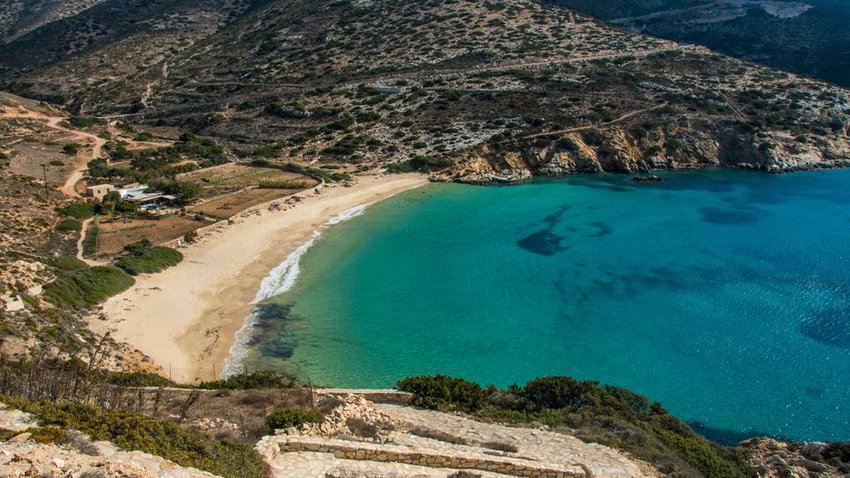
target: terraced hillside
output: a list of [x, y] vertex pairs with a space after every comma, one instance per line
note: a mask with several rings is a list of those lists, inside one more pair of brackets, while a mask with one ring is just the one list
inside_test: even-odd
[[[343, 163], [362, 168], [393, 164], [392, 170], [446, 170], [441, 177], [479, 183], [524, 181], [532, 174], [562, 174], [577, 171], [639, 172], [653, 169], [729, 165], [776, 171], [847, 165], [850, 157], [848, 94], [846, 90], [735, 60], [698, 47], [678, 44], [613, 28], [566, 9], [529, 0], [479, 2], [468, 0], [433, 0], [422, 2], [347, 0], [330, 1], [280, 0], [252, 6], [223, 27], [199, 33], [182, 47], [166, 49], [168, 34], [156, 41], [159, 30], [137, 27], [131, 38], [157, 52], [137, 67], [119, 58], [128, 40], [82, 50], [29, 72], [6, 73], [7, 86], [26, 95], [63, 101], [88, 114], [123, 115], [127, 121], [177, 127], [221, 140], [241, 156], [287, 161]], [[9, 53], [22, 43], [14, 42], [0, 51], [0, 60], [8, 65]], [[48, 39], [45, 28], [27, 37]], [[84, 85], [78, 78], [99, 78]]]

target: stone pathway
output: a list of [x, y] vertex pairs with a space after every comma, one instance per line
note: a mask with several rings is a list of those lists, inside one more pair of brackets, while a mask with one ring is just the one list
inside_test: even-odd
[[487, 448], [484, 444], [505, 444], [515, 446], [519, 451], [506, 455], [514, 457], [530, 459], [554, 466], [571, 467], [580, 464], [587, 468], [592, 476], [635, 478], [646, 476], [639, 466], [620, 452], [602, 445], [586, 443], [572, 436], [543, 429], [511, 427], [497, 424], [489, 424], [469, 419], [462, 416], [393, 405], [376, 405], [376, 409], [411, 428], [416, 427], [431, 429], [444, 432], [467, 441], [473, 447], [465, 447], [401, 432], [390, 432], [390, 438], [398, 443], [413, 447], [423, 447], [434, 448], [448, 452], [454, 450], [465, 448]]
[[[275, 477], [361, 478], [432, 477], [521, 477], [544, 478], [592, 477], [631, 478], [656, 477], [660, 475], [648, 465], [635, 462], [620, 452], [601, 445], [585, 443], [574, 437], [544, 429], [518, 428], [479, 422], [461, 416], [389, 404], [376, 405], [359, 395], [343, 395], [335, 389], [333, 395], [343, 400], [327, 416], [325, 423], [278, 431], [277, 435], [263, 438], [256, 447], [272, 466]], [[372, 425], [371, 430], [364, 433], [364, 423]], [[319, 404], [323, 394], [319, 392]]]

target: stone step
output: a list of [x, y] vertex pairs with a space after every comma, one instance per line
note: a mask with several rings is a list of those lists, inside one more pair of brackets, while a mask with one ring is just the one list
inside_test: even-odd
[[407, 464], [437, 468], [486, 471], [510, 476], [534, 478], [587, 478], [591, 476], [586, 467], [578, 464], [567, 466], [552, 464], [544, 464], [517, 458], [493, 456], [485, 453], [456, 453], [444, 450], [434, 450], [396, 445], [346, 441], [338, 439], [307, 436], [290, 436], [280, 435], [263, 439], [272, 441], [278, 454], [311, 452], [331, 454], [338, 459]]

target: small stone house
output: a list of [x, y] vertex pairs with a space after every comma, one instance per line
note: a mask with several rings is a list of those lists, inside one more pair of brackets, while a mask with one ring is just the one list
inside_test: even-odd
[[86, 195], [92, 197], [98, 201], [102, 200], [106, 194], [116, 189], [113, 185], [109, 184], [102, 184], [100, 185], [88, 186], [86, 189]]

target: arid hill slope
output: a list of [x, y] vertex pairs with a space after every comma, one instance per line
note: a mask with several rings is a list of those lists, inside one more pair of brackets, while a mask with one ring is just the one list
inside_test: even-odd
[[[432, 169], [447, 162], [457, 163], [446, 177], [481, 183], [526, 180], [530, 174], [560, 174], [578, 171], [634, 171], [713, 165], [734, 165], [777, 171], [846, 165], [850, 156], [847, 90], [733, 59], [696, 47], [678, 44], [616, 29], [565, 9], [528, 0], [492, 2], [433, 0], [421, 2], [348, 0], [336, 1], [279, 0], [258, 5], [205, 3], [203, 8], [170, 1], [156, 22], [121, 27], [107, 16], [98, 17], [111, 34], [92, 46], [61, 55], [30, 71], [6, 69], [7, 87], [26, 95], [65, 102], [85, 114], [106, 115], [124, 114], [127, 121], [179, 127], [220, 139], [241, 155], [285, 160], [378, 164], [398, 163], [423, 155]], [[32, 44], [51, 41], [49, 33], [61, 25], [48, 25], [26, 36]], [[21, 39], [0, 49], [0, 61], [9, 66], [10, 51], [23, 55]], [[206, 23], [186, 20], [223, 9], [228, 12]], [[88, 19], [117, 0], [111, 0], [83, 13]], [[64, 29], [82, 17], [61, 21]]]

